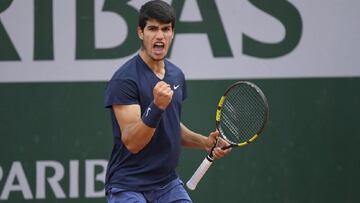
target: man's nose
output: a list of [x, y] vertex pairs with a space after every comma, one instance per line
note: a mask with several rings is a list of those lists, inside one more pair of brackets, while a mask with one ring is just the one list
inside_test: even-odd
[[164, 34], [162, 30], [160, 29], [159, 29], [156, 34], [156, 38], [158, 39], [162, 39], [164, 36]]

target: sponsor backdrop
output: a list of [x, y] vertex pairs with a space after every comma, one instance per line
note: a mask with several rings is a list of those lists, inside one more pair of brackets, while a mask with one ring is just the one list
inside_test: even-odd
[[[177, 0], [168, 2], [173, 5], [178, 15], [176, 33], [168, 59], [180, 66], [187, 75], [189, 96], [184, 105], [182, 121], [191, 128], [204, 134], [214, 129], [214, 112], [219, 95], [231, 84], [238, 80], [250, 80], [259, 85], [268, 96], [270, 107], [270, 121], [266, 132], [254, 145], [241, 149], [235, 149], [231, 155], [215, 163], [195, 191], [188, 191], [195, 202], [359, 202], [360, 174], [359, 146], [360, 82], [360, 29], [358, 25], [360, 2], [355, 0], [343, 2], [332, 0], [309, 1], [259, 0], [240, 1], [234, 0]], [[138, 10], [145, 1], [91, 0], [62, 1], [58, 0], [0, 0], [0, 202], [105, 202], [103, 185], [107, 160], [110, 153], [112, 136], [109, 115], [103, 107], [103, 94], [106, 82], [120, 65], [138, 52], [139, 42], [135, 34]], [[185, 181], [189, 178], [205, 156], [205, 152], [184, 148], [178, 172]]]

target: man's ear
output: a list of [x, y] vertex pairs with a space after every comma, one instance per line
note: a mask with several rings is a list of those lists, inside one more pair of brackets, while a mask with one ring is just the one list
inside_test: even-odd
[[137, 28], [137, 33], [140, 40], [143, 40], [143, 32], [139, 26]]
[[175, 35], [175, 29], [173, 29], [173, 30], [172, 38], [170, 39], [173, 39]]

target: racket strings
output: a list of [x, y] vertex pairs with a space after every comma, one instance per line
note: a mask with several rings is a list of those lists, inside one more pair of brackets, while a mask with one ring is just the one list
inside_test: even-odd
[[258, 90], [249, 85], [240, 85], [237, 87], [231, 89], [228, 93], [224, 102], [223, 107], [221, 111], [221, 121], [220, 128], [224, 136], [226, 136], [226, 139], [234, 143], [240, 143], [248, 141], [250, 139], [261, 130], [264, 124], [265, 118], [265, 110], [264, 101]]

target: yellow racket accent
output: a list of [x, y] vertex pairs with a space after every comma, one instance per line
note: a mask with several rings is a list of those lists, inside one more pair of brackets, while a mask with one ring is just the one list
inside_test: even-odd
[[[248, 144], [248, 142], [241, 142], [243, 143], [239, 143], [237, 146], [241, 147]], [[235, 146], [236, 146], [236, 145], [235, 144]]]
[[217, 122], [220, 121], [221, 112], [221, 108], [224, 102], [225, 98], [225, 96], [222, 96], [218, 104], [218, 107], [216, 113], [216, 120]]
[[251, 139], [245, 142], [239, 143], [237, 146], [241, 147], [246, 145], [250, 143], [255, 140], [258, 136], [258, 134], [255, 134]]
[[258, 137], [258, 134], [256, 134], [247, 142], [252, 142], [254, 140]]

